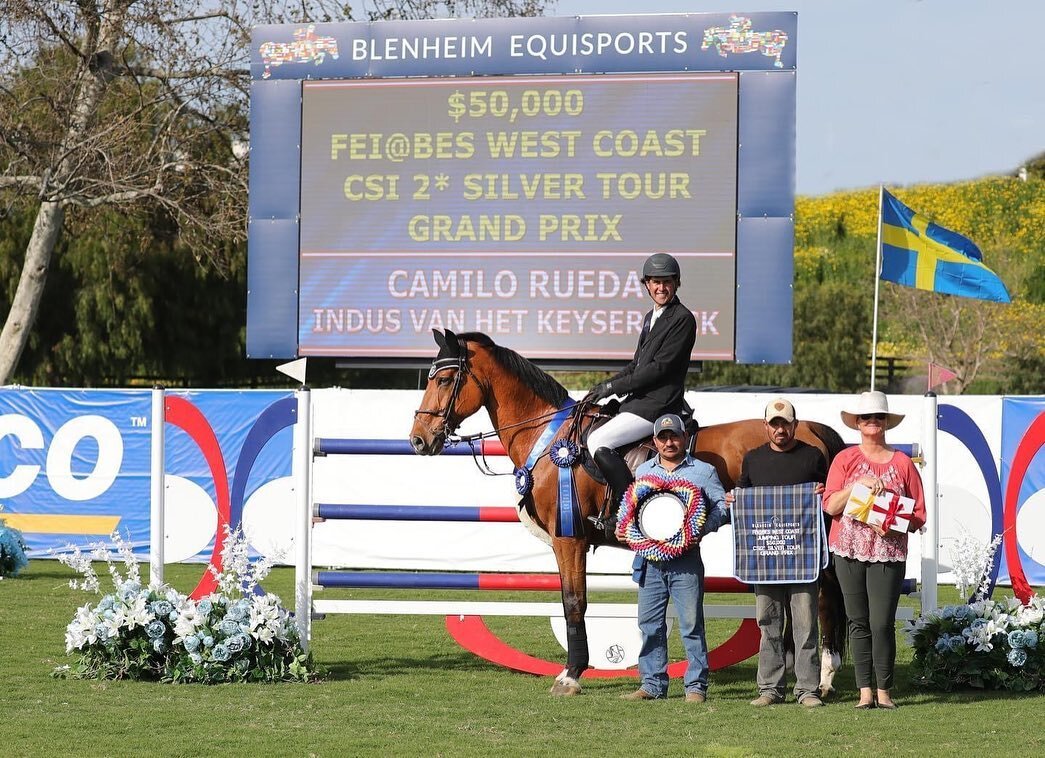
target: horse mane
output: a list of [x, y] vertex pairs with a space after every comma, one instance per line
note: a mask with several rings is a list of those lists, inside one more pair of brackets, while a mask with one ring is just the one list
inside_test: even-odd
[[469, 332], [458, 335], [460, 342], [473, 342], [489, 350], [494, 359], [504, 368], [521, 380], [539, 397], [557, 408], [561, 407], [568, 396], [568, 391], [551, 376], [515, 351], [497, 344], [486, 334], [479, 332]]

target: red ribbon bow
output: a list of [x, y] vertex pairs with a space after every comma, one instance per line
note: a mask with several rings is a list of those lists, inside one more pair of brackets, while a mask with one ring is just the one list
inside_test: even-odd
[[888, 531], [896, 522], [896, 518], [900, 512], [900, 495], [893, 493], [889, 493], [892, 495], [890, 499], [887, 511], [882, 523], [881, 527], [884, 531]]

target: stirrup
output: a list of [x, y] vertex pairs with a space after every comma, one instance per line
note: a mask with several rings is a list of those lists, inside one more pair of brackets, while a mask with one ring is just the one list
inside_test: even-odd
[[615, 538], [615, 532], [617, 523], [617, 519], [615, 515], [604, 518], [600, 515], [595, 516], [588, 516], [587, 520], [593, 524], [597, 530], [601, 532], [608, 538]]

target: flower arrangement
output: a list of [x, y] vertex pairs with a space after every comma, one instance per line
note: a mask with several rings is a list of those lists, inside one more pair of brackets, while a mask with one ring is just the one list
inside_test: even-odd
[[251, 564], [247, 554], [247, 544], [239, 530], [230, 531], [222, 554], [224, 570], [215, 573], [219, 592], [196, 601], [165, 585], [141, 585], [137, 559], [118, 533], [112, 535], [123, 569], [101, 545], [86, 554], [74, 548], [59, 560], [77, 571], [83, 578], [69, 582], [73, 588], [99, 593], [100, 582], [91, 561], [106, 562], [114, 589], [95, 605], [87, 604], [79, 608], [66, 630], [66, 651], [78, 655], [75, 665], [56, 668], [55, 675], [82, 678], [119, 679], [125, 678], [198, 683], [308, 681], [317, 675], [310, 656], [303, 651], [294, 621], [275, 595], [256, 593], [257, 585], [272, 569], [266, 558]]
[[905, 632], [914, 652], [913, 662], [919, 682], [928, 687], [945, 690], [963, 687], [1024, 691], [1045, 690], [1045, 597], [1035, 595], [1026, 606], [1015, 597], [994, 601], [987, 597], [990, 587], [990, 568], [1001, 539], [1001, 534], [985, 547], [967, 535], [958, 540], [952, 554], [956, 588], [963, 597], [974, 586], [976, 590], [970, 603], [949, 606], [926, 613], [908, 625]]
[[1045, 597], [1035, 595], [1026, 606], [1014, 597], [998, 601], [984, 599], [965, 605], [948, 606], [923, 615], [906, 629], [908, 640], [914, 649], [914, 663], [920, 683], [932, 688], [946, 690], [963, 687], [1024, 691], [1045, 690]]
[[[17, 575], [29, 563], [26, 555], [27, 545], [20, 530], [8, 526], [0, 515], [0, 578]], [[4, 507], [0, 505], [0, 512]]]

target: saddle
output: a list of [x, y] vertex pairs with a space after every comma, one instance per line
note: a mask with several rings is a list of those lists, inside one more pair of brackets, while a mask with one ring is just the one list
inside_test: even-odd
[[[601, 406], [593, 406], [592, 410], [598, 409], [596, 413], [585, 413], [581, 415], [579, 427], [579, 438], [581, 453], [581, 463], [585, 471], [596, 481], [601, 484], [607, 484], [605, 477], [589, 453], [587, 447], [587, 440], [592, 433], [618, 414], [620, 409], [620, 402], [614, 399]], [[640, 439], [616, 449], [633, 475], [638, 467], [657, 454], [649, 439]], [[693, 416], [692, 410], [687, 404], [682, 415], [691, 444], [689, 452], [692, 454], [696, 442], [695, 438], [700, 426]]]
[[[605, 544], [620, 544], [613, 533], [618, 505], [615, 496], [619, 497], [626, 482], [633, 480], [637, 468], [655, 455], [656, 451], [648, 439], [637, 440], [615, 449], [619, 459], [615, 466], [620, 466], [621, 459], [631, 475], [619, 470], [615, 483], [608, 482], [601, 467], [588, 452], [587, 441], [591, 433], [616, 416], [620, 409], [620, 401], [612, 400], [602, 406], [592, 406], [598, 412], [583, 412], [578, 419], [577, 432], [581, 454], [580, 459], [581, 464], [590, 477], [601, 484], [607, 485], [605, 498], [597, 516], [588, 518], [596, 526], [596, 533], [604, 535]], [[698, 426], [692, 415], [692, 410], [686, 404], [683, 415], [687, 433], [693, 440], [690, 447], [695, 446], [695, 436]], [[604, 466], [612, 464], [603, 459]]]

